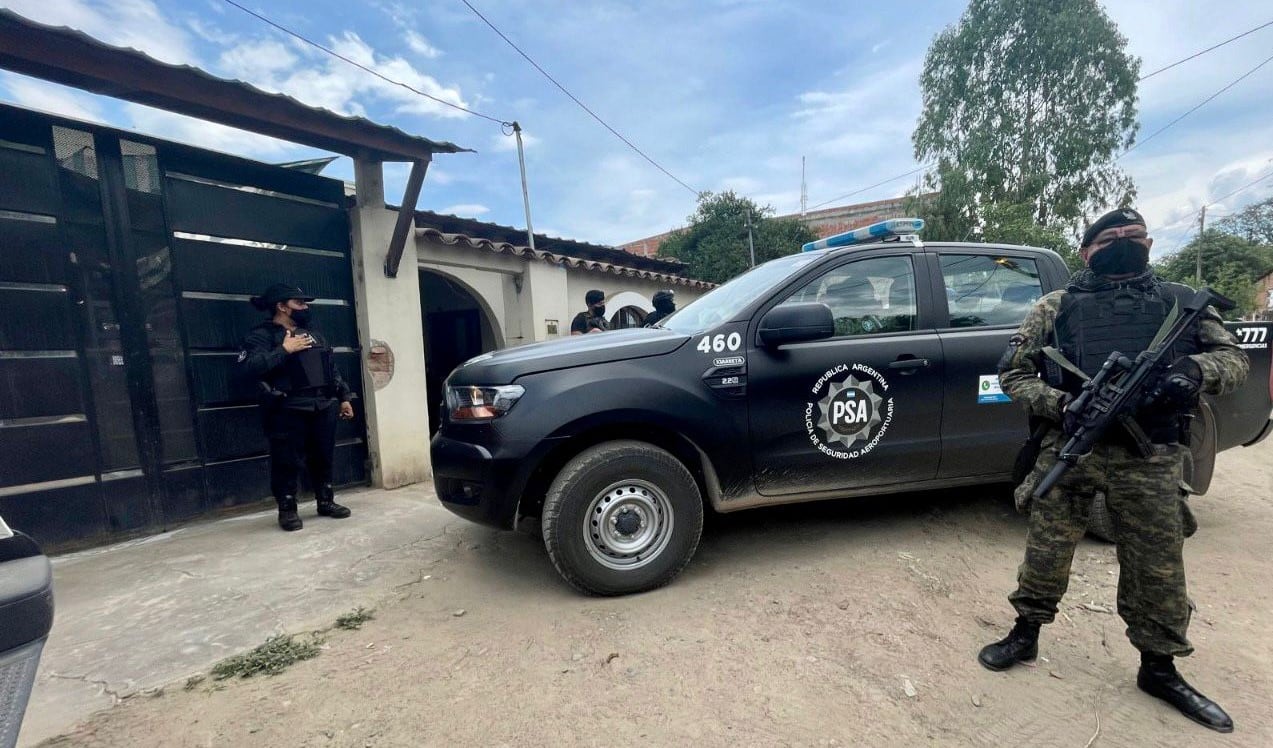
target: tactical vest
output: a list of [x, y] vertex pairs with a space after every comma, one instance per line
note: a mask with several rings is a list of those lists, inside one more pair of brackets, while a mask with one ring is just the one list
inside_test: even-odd
[[[1071, 285], [1062, 299], [1054, 327], [1054, 343], [1064, 356], [1090, 377], [1097, 374], [1111, 353], [1117, 351], [1131, 360], [1148, 348], [1173, 306], [1179, 305], [1180, 314], [1193, 293], [1187, 286], [1151, 278], [1137, 283], [1093, 290]], [[1155, 442], [1175, 442], [1179, 427], [1180, 413], [1150, 413], [1138, 415], [1137, 420]], [[1200, 352], [1196, 331], [1181, 336], [1166, 358], [1168, 362]], [[1081, 392], [1082, 380], [1067, 371], [1062, 371], [1058, 387], [1074, 394]]]

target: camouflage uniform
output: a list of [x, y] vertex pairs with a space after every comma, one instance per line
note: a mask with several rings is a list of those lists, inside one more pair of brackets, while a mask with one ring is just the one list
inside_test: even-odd
[[[1120, 568], [1117, 609], [1127, 625], [1128, 638], [1139, 651], [1160, 655], [1184, 656], [1193, 651], [1186, 635], [1190, 612], [1182, 556], [1187, 510], [1180, 499], [1184, 447], [1176, 444], [1156, 444], [1153, 456], [1144, 459], [1117, 443], [1101, 443], [1072, 469], [1048, 495], [1030, 503], [1026, 557], [1019, 569], [1017, 590], [1008, 597], [1021, 618], [1036, 624], [1051, 623], [1066, 590], [1075, 546], [1086, 530], [1091, 504], [1096, 492], [1103, 492], [1114, 525]], [[1055, 320], [1067, 291], [1059, 290], [1043, 296], [1027, 315], [999, 364], [1001, 389], [1033, 416], [1060, 422], [1063, 391], [1049, 386], [1041, 377], [1044, 347], [1057, 344], [1053, 339]], [[1203, 392], [1222, 394], [1236, 389], [1245, 378], [1250, 364], [1213, 309], [1197, 327], [1198, 354], [1191, 356], [1203, 373]], [[1045, 442], [1037, 464], [1020, 491], [1031, 491], [1037, 480], [1055, 464], [1063, 436], [1053, 430]], [[1082, 271], [1070, 282], [1085, 285], [1097, 282], [1091, 271]]]

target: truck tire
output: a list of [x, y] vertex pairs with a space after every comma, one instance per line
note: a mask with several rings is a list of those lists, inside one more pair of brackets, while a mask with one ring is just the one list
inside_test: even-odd
[[1111, 543], [1115, 541], [1116, 536], [1112, 518], [1109, 513], [1106, 503], [1106, 498], [1104, 492], [1096, 492], [1091, 505], [1087, 530], [1088, 534], [1097, 539]]
[[621, 595], [650, 590], [669, 583], [689, 562], [698, 546], [705, 515], [699, 487], [685, 466], [667, 451], [645, 442], [624, 440], [601, 443], [582, 452], [564, 465], [547, 492], [542, 513], [542, 534], [549, 556], [560, 575], [576, 589], [591, 595]]

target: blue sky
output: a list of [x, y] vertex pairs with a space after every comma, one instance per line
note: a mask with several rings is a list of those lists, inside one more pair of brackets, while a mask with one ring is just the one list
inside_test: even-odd
[[[697, 190], [733, 189], [786, 213], [799, 208], [801, 155], [807, 157], [810, 207], [916, 167], [909, 139], [920, 110], [918, 77], [927, 45], [938, 31], [959, 18], [963, 1], [869, 3], [732, 0], [597, 2], [470, 0], [481, 11], [586, 104], [671, 172]], [[566, 98], [457, 0], [311, 0], [303, 4], [268, 0], [239, 0], [242, 4], [400, 80], [501, 120], [518, 120], [525, 130], [534, 226], [543, 233], [612, 245], [680, 226], [694, 207], [694, 195], [645, 162]], [[438, 156], [426, 180], [419, 207], [506, 224], [524, 226], [516, 151], [497, 125], [437, 105], [294, 41], [221, 0], [8, 0], [3, 6], [35, 20], [77, 28], [109, 43], [137, 48], [165, 61], [189, 64], [314, 104], [473, 148], [479, 153]], [[1140, 192], [1139, 204], [1157, 238], [1156, 253], [1173, 250], [1189, 238], [1199, 206], [1273, 170], [1273, 69], [1273, 62], [1124, 160]], [[268, 161], [283, 161], [321, 155], [316, 151], [0, 71], [0, 99]], [[1105, 5], [1148, 72], [1273, 18], [1273, 6], [1239, 0], [1114, 0]], [[1273, 26], [1145, 82], [1140, 89], [1141, 136], [1176, 118], [1273, 52]], [[1272, 178], [1207, 209], [1210, 220], [1273, 194]], [[912, 176], [833, 204], [894, 197], [915, 183]], [[400, 195], [407, 168], [390, 164], [385, 183], [391, 202]], [[341, 158], [327, 173], [351, 179], [352, 164]]]

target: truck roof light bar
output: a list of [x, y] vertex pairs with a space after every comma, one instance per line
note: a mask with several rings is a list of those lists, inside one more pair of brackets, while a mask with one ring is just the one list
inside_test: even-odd
[[802, 248], [802, 252], [808, 252], [872, 242], [877, 242], [893, 238], [901, 238], [919, 233], [925, 225], [922, 218], [897, 218], [879, 222], [804, 244]]

